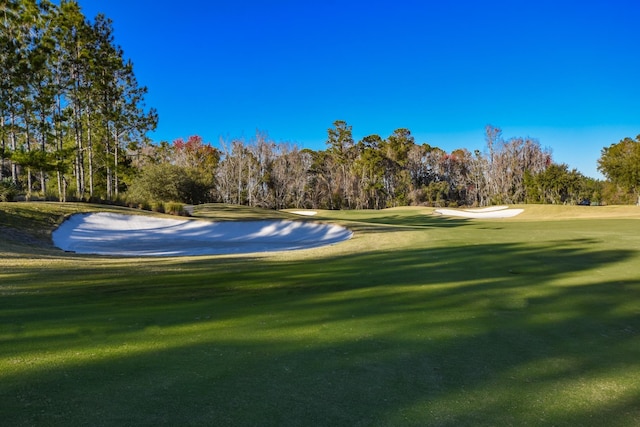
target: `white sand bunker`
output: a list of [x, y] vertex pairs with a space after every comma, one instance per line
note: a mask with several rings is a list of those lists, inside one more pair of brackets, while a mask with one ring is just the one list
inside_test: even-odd
[[74, 214], [52, 233], [54, 245], [63, 250], [86, 254], [129, 256], [174, 256], [232, 254], [258, 252], [285, 251], [317, 247], [341, 242], [352, 237], [352, 232], [345, 228], [337, 225], [297, 221], [276, 220], [225, 222], [213, 222], [187, 219], [183, 220], [108, 213]]
[[436, 209], [433, 213], [450, 216], [469, 218], [507, 218], [516, 216], [523, 212], [523, 209], [511, 209], [506, 206], [495, 206], [479, 209], [465, 209], [461, 210], [455, 209]]
[[313, 216], [317, 214], [317, 212], [312, 210], [297, 210], [295, 211], [290, 211], [290, 213], [298, 215], [309, 216]]

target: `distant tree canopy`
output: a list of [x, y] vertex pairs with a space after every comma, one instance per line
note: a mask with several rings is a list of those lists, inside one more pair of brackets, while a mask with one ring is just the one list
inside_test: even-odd
[[566, 164], [554, 164], [549, 165], [544, 171], [542, 171], [537, 174], [525, 173], [525, 183], [527, 196], [526, 201], [530, 203], [561, 204], [572, 204], [583, 203], [588, 201], [599, 202], [601, 198], [593, 184], [594, 180], [584, 177], [574, 169], [570, 171]]
[[130, 199], [172, 200], [188, 203], [215, 201], [277, 209], [286, 208], [375, 209], [406, 205], [457, 206], [484, 206], [497, 203], [578, 203], [586, 199], [600, 200], [600, 196], [594, 182], [567, 166], [553, 163], [550, 152], [532, 138], [512, 138], [504, 141], [498, 128], [487, 126], [487, 154], [458, 149], [450, 153], [428, 144], [417, 144], [409, 129], [399, 128], [386, 138], [375, 134], [366, 136], [357, 142], [353, 139], [352, 128], [347, 122], [340, 120], [327, 130], [326, 149], [317, 151], [298, 149], [295, 145], [273, 142], [266, 133], [258, 132], [251, 140], [237, 139], [221, 142], [222, 151], [196, 137], [144, 147], [136, 161], [140, 166], [137, 178], [132, 182], [128, 195]]
[[635, 140], [631, 138], [625, 138], [619, 142], [611, 145], [602, 149], [600, 158], [598, 161], [598, 169], [613, 183], [625, 191], [633, 194], [639, 205], [640, 203], [640, 135], [638, 135]]

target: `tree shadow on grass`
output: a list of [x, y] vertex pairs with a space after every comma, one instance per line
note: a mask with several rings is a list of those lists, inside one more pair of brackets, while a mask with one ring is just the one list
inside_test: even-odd
[[264, 209], [265, 208], [254, 208], [246, 206], [217, 203], [198, 205], [195, 208], [195, 217], [200, 218], [205, 218], [222, 221], [236, 221], [241, 220], [246, 221], [272, 219], [282, 220], [283, 219], [291, 219], [300, 218], [297, 215], [281, 211]]
[[556, 241], [537, 244], [497, 243], [354, 254], [300, 261], [237, 258], [158, 261], [126, 266], [119, 272], [94, 268], [66, 273], [55, 269], [30, 273], [28, 291], [4, 295], [0, 323], [16, 329], [3, 332], [2, 357], [12, 369], [0, 374], [0, 397], [6, 422], [15, 425], [58, 425], [81, 424], [110, 425], [515, 425], [630, 425], [640, 421], [640, 311], [632, 305], [640, 295], [640, 279], [604, 280], [595, 273], [605, 267], [628, 262], [638, 254], [628, 250], [598, 250], [586, 239]]
[[417, 229], [430, 228], [449, 228], [462, 226], [474, 223], [467, 218], [456, 218], [422, 214], [409, 215], [404, 213], [398, 214], [376, 215], [369, 218], [359, 218], [352, 221], [358, 224], [366, 224], [386, 226], [391, 226], [399, 228], [413, 228]]

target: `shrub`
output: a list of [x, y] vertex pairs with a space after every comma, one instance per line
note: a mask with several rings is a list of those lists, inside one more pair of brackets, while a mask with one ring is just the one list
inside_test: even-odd
[[170, 164], [147, 165], [129, 186], [128, 191], [130, 197], [136, 200], [172, 200], [184, 203], [197, 204], [212, 201], [211, 194], [213, 183], [208, 181], [190, 169]]
[[0, 202], [8, 202], [15, 201], [15, 199], [18, 194], [18, 190], [16, 186], [10, 178], [6, 178], [0, 181]]
[[151, 209], [153, 212], [164, 213], [165, 211], [165, 207], [163, 202], [153, 202], [151, 205]]
[[168, 202], [165, 208], [166, 213], [168, 213], [174, 215], [182, 215], [182, 214], [184, 210], [184, 205], [181, 203], [174, 202], [170, 202], [169, 204]]

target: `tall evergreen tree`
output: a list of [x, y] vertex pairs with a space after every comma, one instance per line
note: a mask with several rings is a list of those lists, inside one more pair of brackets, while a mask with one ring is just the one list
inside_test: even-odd
[[355, 158], [354, 140], [352, 134], [352, 126], [348, 125], [346, 121], [338, 120], [334, 122], [333, 127], [327, 130], [327, 151], [329, 155], [326, 159], [327, 163], [326, 170], [331, 175], [327, 177], [327, 182], [329, 183], [331, 196], [331, 206], [335, 208], [351, 208], [354, 200], [354, 182], [350, 173], [351, 166]]
[[[94, 194], [96, 170], [102, 172], [100, 193], [108, 198], [117, 197], [121, 182], [122, 166], [128, 163], [128, 152], [146, 141], [146, 133], [156, 127], [157, 113], [144, 105], [145, 87], [139, 86], [134, 74], [132, 62], [124, 60], [122, 49], [115, 45], [111, 21], [99, 14], [92, 25], [84, 16], [76, 0], [62, 0], [58, 7], [49, 0], [9, 0], [0, 4], [0, 57], [2, 68], [0, 75], [0, 179], [9, 174], [13, 182], [21, 186], [28, 197], [36, 188], [45, 196], [51, 173], [55, 171], [59, 200], [66, 200], [69, 171], [73, 174], [72, 186], [77, 199], [85, 199], [88, 175], [90, 197]], [[95, 156], [94, 143], [99, 143], [100, 156]]]

